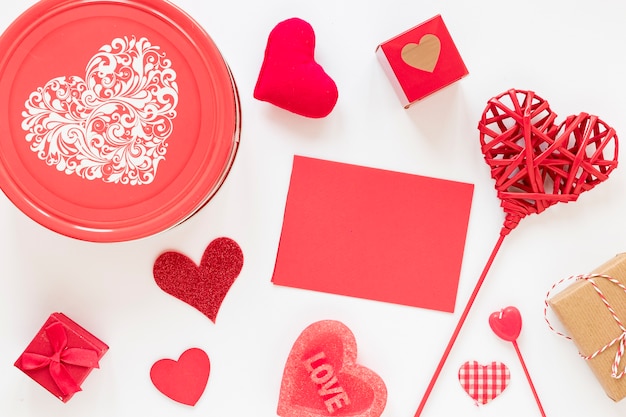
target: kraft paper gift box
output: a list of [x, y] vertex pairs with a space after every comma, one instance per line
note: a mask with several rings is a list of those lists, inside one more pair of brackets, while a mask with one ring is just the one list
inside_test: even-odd
[[[588, 364], [608, 396], [614, 401], [618, 401], [626, 397], [626, 375], [616, 379], [612, 375], [612, 369], [620, 343], [624, 342], [620, 337], [625, 334], [617, 322], [626, 323], [626, 291], [606, 277], [619, 281], [622, 285], [626, 285], [626, 253], [621, 253], [594, 270], [587, 278], [591, 278], [617, 316], [617, 320], [612, 314], [600, 295], [589, 279], [579, 279], [548, 300], [550, 306], [562, 324], [566, 333], [576, 345], [580, 354]], [[622, 372], [626, 363], [625, 357], [616, 372]], [[613, 340], [617, 340], [612, 346], [608, 346]], [[592, 358], [585, 358], [594, 354], [598, 354]], [[597, 274], [605, 277], [593, 276]]]
[[96, 337], [62, 313], [52, 313], [22, 354], [15, 363], [17, 367], [59, 399], [66, 403], [76, 392], [81, 390], [80, 386], [94, 368], [99, 368], [98, 362], [108, 350], [108, 346]]

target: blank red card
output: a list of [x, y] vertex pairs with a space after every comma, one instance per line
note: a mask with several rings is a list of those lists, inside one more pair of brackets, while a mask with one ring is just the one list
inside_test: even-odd
[[282, 230], [272, 282], [280, 285], [449, 312], [453, 312], [462, 262], [473, 191], [471, 184], [328, 161], [295, 155], [287, 199]]

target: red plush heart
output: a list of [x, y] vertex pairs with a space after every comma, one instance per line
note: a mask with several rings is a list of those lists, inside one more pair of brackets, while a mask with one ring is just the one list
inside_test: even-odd
[[327, 320], [314, 323], [304, 330], [293, 345], [286, 364], [282, 381], [278, 406], [278, 416], [287, 417], [359, 416], [364, 417], [379, 417], [385, 408], [387, 395], [386, 386], [380, 377], [372, 371], [355, 363], [357, 352], [356, 342], [352, 333], [342, 322]]
[[202, 395], [206, 386], [210, 371], [210, 362], [208, 356], [203, 350], [196, 348], [191, 348], [182, 353], [177, 361], [170, 359], [161, 359], [154, 363], [150, 371], [150, 378], [157, 389], [162, 393], [173, 400], [187, 405], [194, 406]]
[[519, 311], [516, 307], [510, 306], [493, 313], [489, 317], [489, 325], [495, 334], [504, 340], [511, 342], [516, 341], [521, 331], [522, 323], [522, 319]]
[[508, 368], [505, 364], [498, 362], [493, 362], [488, 365], [482, 365], [475, 361], [468, 361], [461, 366], [458, 372], [458, 378], [461, 385], [468, 395], [475, 400], [477, 404], [486, 404], [501, 394], [508, 385], [510, 381], [510, 372]]
[[268, 37], [264, 60], [260, 72], [254, 91], [254, 97], [259, 100], [268, 102], [291, 112], [311, 118], [321, 118], [326, 116], [333, 110], [338, 98], [338, 93], [336, 84], [318, 63], [314, 60], [315, 36], [313, 29], [309, 23], [298, 18], [292, 18], [278, 23]]
[[504, 234], [515, 228], [521, 218], [532, 213], [538, 213], [559, 202], [575, 201], [579, 195], [607, 179], [611, 171], [617, 167], [618, 141], [615, 130], [597, 117], [583, 112], [576, 116], [569, 116], [559, 125], [555, 124], [556, 114], [552, 112], [547, 102], [531, 91], [510, 90], [490, 100], [479, 123], [480, 139], [484, 156], [491, 169], [491, 176], [495, 179], [497, 192], [506, 215]]
[[166, 252], [160, 255], [156, 260], [153, 267], [153, 275], [158, 286], [167, 293], [179, 299], [200, 311], [214, 322], [221, 304], [230, 288], [241, 271], [243, 264], [243, 254], [238, 244], [229, 238], [222, 237], [214, 240], [207, 247], [203, 255], [199, 266], [186, 256], [176, 252]]

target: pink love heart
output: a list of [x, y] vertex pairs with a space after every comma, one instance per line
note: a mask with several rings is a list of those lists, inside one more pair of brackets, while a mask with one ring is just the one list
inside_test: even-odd
[[156, 260], [153, 267], [153, 273], [156, 283], [162, 290], [195, 308], [201, 312], [214, 322], [220, 307], [227, 293], [238, 276], [243, 266], [243, 254], [240, 247], [234, 240], [223, 237], [212, 241], [205, 250], [199, 266], [186, 256], [177, 252], [166, 252], [160, 255]]
[[208, 356], [203, 350], [196, 348], [191, 348], [182, 353], [177, 361], [170, 359], [161, 359], [154, 363], [150, 371], [150, 377], [155, 387], [162, 393], [173, 400], [187, 405], [194, 406], [203, 394], [210, 374], [210, 362]]
[[504, 340], [511, 342], [516, 341], [521, 331], [522, 325], [522, 319], [519, 311], [516, 307], [510, 306], [493, 313], [489, 317], [489, 325], [495, 334]]
[[57, 77], [32, 92], [25, 104], [26, 109], [22, 126], [31, 150], [45, 163], [68, 175], [77, 175], [86, 180], [101, 180], [105, 182], [134, 185], [148, 184], [154, 180], [159, 162], [165, 159], [167, 147], [166, 141], [172, 132], [178, 98], [176, 75], [171, 63], [159, 46], [153, 45], [145, 38], [115, 38], [110, 44], [102, 46], [86, 65], [86, 75], [84, 79], [77, 75]]
[[313, 29], [309, 23], [298, 18], [291, 18], [277, 24], [270, 34], [268, 38], [264, 59], [254, 91], [254, 97], [259, 100], [268, 102], [291, 112], [304, 116], [314, 118], [321, 118], [326, 116], [333, 110], [338, 98], [338, 91], [335, 82], [314, 59], [315, 37]]
[[329, 320], [315, 322], [304, 330], [293, 345], [284, 370], [278, 406], [278, 415], [282, 417], [309, 417], [342, 416], [377, 417], [381, 415], [386, 405], [387, 393], [385, 384], [377, 374], [367, 368], [356, 364], [357, 346], [352, 332], [341, 322]]
[[461, 365], [458, 372], [458, 378], [461, 385], [467, 394], [479, 404], [486, 404], [501, 394], [508, 385], [510, 381], [510, 373], [508, 368], [504, 363], [494, 361], [487, 365], [482, 365], [475, 361], [468, 361]]

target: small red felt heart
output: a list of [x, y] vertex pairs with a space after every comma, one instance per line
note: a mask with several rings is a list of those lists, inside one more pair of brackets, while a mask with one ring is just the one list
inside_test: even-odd
[[304, 116], [314, 118], [321, 118], [326, 116], [333, 110], [338, 98], [338, 92], [336, 84], [318, 63], [314, 60], [315, 36], [313, 29], [309, 23], [298, 18], [291, 18], [277, 24], [270, 34], [268, 38], [264, 59], [254, 91], [254, 97], [259, 100], [268, 102], [291, 112]]
[[157, 389], [162, 393], [173, 400], [187, 405], [194, 406], [203, 394], [209, 377], [210, 369], [210, 362], [208, 356], [203, 350], [196, 348], [191, 348], [182, 353], [177, 361], [170, 359], [161, 359], [154, 363], [150, 371], [150, 378]]
[[352, 333], [342, 322], [326, 320], [313, 323], [304, 330], [293, 345], [284, 370], [278, 406], [278, 415], [284, 417], [309, 417], [344, 416], [377, 417], [381, 415], [386, 405], [387, 393], [385, 384], [377, 374], [367, 368], [355, 364], [357, 352], [356, 342]]
[[489, 325], [495, 334], [504, 340], [511, 342], [516, 341], [521, 331], [522, 325], [522, 319], [519, 310], [513, 306], [509, 306], [497, 312], [492, 313], [489, 317]]
[[556, 203], [575, 201], [580, 194], [591, 189], [608, 178], [609, 174], [617, 167], [618, 139], [615, 130], [597, 117], [584, 113], [574, 116], [569, 116], [559, 125], [555, 124], [556, 115], [550, 108], [547, 102], [531, 91], [510, 90], [490, 100], [478, 125], [483, 154], [491, 169], [491, 175], [506, 215], [504, 234], [513, 229], [525, 215], [541, 212]]
[[468, 361], [461, 366], [458, 372], [458, 378], [461, 385], [467, 394], [479, 404], [486, 404], [501, 394], [508, 385], [510, 381], [510, 373], [508, 368], [505, 364], [495, 361], [488, 365], [482, 365], [475, 361]]
[[195, 308], [204, 314], [214, 322], [220, 307], [227, 293], [242, 269], [243, 263], [243, 254], [238, 244], [231, 239], [223, 237], [214, 240], [208, 245], [203, 255], [199, 266], [186, 256], [176, 252], [166, 252], [160, 255], [156, 260], [153, 267], [153, 273], [156, 283], [162, 290]]

